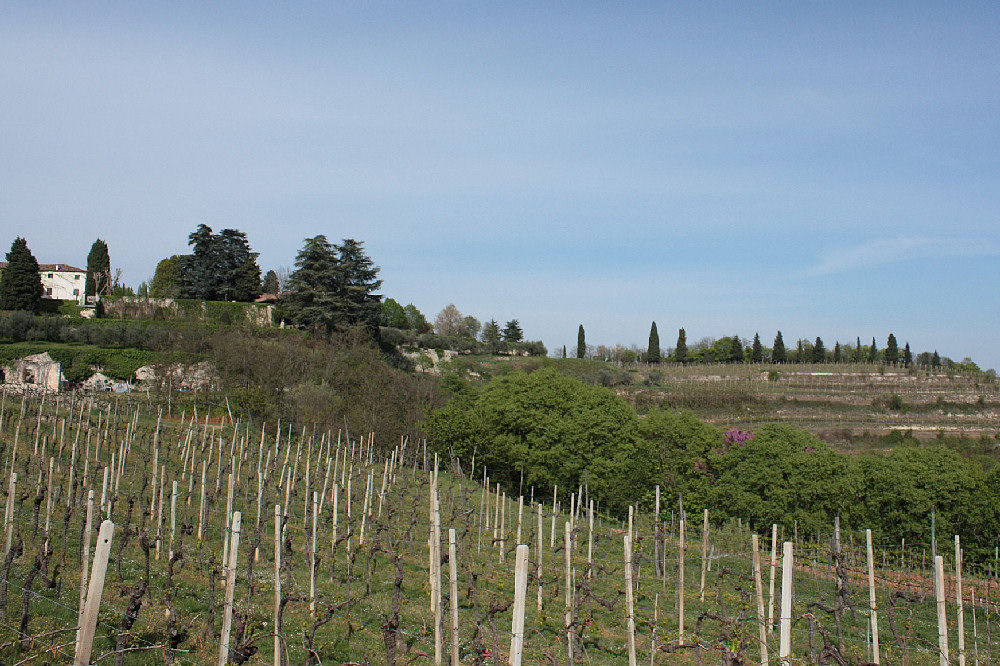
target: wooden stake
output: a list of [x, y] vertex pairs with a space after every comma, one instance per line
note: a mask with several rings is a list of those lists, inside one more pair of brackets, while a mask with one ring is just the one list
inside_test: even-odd
[[634, 605], [634, 598], [632, 574], [632, 540], [630, 535], [624, 535], [624, 566], [626, 593], [627, 642], [628, 648], [629, 666], [637, 666], [636, 655], [635, 632]]
[[765, 614], [764, 596], [761, 569], [761, 563], [759, 543], [759, 537], [755, 532], [752, 537], [754, 579], [755, 583], [761, 659], [761, 666], [768, 666], [769, 662], [767, 640], [767, 620]]
[[960, 545], [960, 539], [959, 535], [954, 535], [955, 549], [955, 574], [956, 580], [955, 584], [956, 606], [956, 617], [958, 632], [958, 646], [959, 666], [965, 666], [966, 661], [965, 646], [964, 615], [964, 606], [962, 590], [962, 570], [963, 552]]
[[564, 564], [565, 586], [565, 610], [564, 627], [566, 631], [567, 645], [567, 664], [573, 664], [575, 651], [574, 642], [573, 619], [573, 585], [571, 575], [571, 525], [569, 521], [566, 521], [564, 531]]
[[768, 616], [768, 634], [773, 634], [774, 622], [775, 600], [775, 584], [777, 557], [777, 524], [772, 524], [771, 551]]
[[946, 609], [946, 599], [944, 577], [943, 556], [934, 555], [934, 583], [938, 623], [939, 658], [941, 666], [948, 666], [949, 662], [948, 633]]
[[[449, 563], [451, 622], [451, 666], [460, 666], [459, 651], [459, 626], [458, 603], [458, 591], [457, 584], [458, 580], [457, 565], [456, 531], [450, 527], [449, 532]], [[523, 616], [522, 618], [522, 631], [523, 629]]]
[[679, 522], [678, 566], [677, 600], [678, 616], [678, 641], [679, 645], [684, 645], [685, 640], [684, 623], [684, 607], [685, 597], [684, 593], [685, 581], [684, 571], [685, 537], [685, 520], [682, 512]]
[[709, 525], [709, 512], [707, 508], [704, 511], [702, 542], [701, 565], [701, 574], [699, 592], [699, 601], [704, 604], [706, 577], [706, 570], [708, 559]]
[[101, 524], [93, 562], [92, 573], [88, 588], [87, 597], [80, 625], [80, 634], [76, 646], [74, 661], [74, 666], [89, 666], [96, 628], [113, 536], [115, 527], [113, 521], [105, 520]]
[[[282, 513], [280, 504], [275, 504], [274, 509], [274, 593], [273, 620], [274, 633], [273, 656], [273, 666], [281, 666], [282, 662], [281, 639], [279, 631], [279, 619], [281, 607], [281, 553]], [[280, 426], [279, 426], [278, 434], [280, 438]]]
[[228, 565], [226, 569], [226, 589], [224, 613], [220, 641], [220, 649], [218, 666], [226, 666], [229, 660], [230, 643], [232, 624], [236, 571], [238, 560], [238, 550], [241, 528], [241, 512], [235, 511], [232, 515], [230, 547], [228, 558]]

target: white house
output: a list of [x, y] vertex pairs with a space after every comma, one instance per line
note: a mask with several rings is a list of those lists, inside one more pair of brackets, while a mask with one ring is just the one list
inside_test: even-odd
[[[39, 264], [39, 270], [45, 298], [65, 300], [73, 300], [81, 305], [85, 304], [86, 270], [67, 264]], [[8, 262], [0, 262], [0, 270], [6, 269]]]

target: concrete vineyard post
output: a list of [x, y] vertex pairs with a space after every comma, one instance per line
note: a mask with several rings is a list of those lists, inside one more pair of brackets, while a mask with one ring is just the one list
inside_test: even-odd
[[780, 631], [779, 658], [784, 666], [791, 666], [791, 635], [793, 588], [794, 559], [793, 550], [794, 544], [790, 542], [783, 542], [783, 549], [781, 602]]

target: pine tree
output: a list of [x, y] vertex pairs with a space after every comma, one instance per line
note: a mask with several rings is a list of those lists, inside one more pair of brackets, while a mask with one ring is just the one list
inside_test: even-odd
[[759, 335], [759, 333], [755, 332], [755, 336], [753, 341], [751, 353], [751, 361], [754, 363], [761, 363], [763, 360], [763, 350]]
[[941, 358], [936, 349], [931, 358], [931, 368], [940, 368], [941, 364]]
[[87, 271], [85, 285], [85, 296], [96, 296], [109, 294], [111, 290], [111, 269], [108, 246], [104, 240], [98, 238], [92, 245], [87, 258]]
[[904, 347], [903, 354], [903, 362], [904, 366], [908, 368], [912, 365], [913, 359], [912, 351], [908, 342], [906, 342]]
[[586, 348], [585, 333], [584, 328], [582, 324], [580, 324], [578, 330], [578, 337], [577, 344], [576, 357], [580, 359], [584, 358], [586, 354]]
[[0, 310], [21, 310], [35, 312], [39, 310], [44, 291], [37, 261], [28, 247], [25, 238], [18, 237], [13, 241], [10, 251], [6, 254], [7, 266], [0, 274]]
[[256, 261], [258, 254], [252, 252], [245, 233], [234, 229], [225, 229], [216, 235], [208, 225], [200, 224], [196, 230], [189, 235], [189, 243], [193, 248], [193, 254], [181, 256], [178, 284], [181, 297], [204, 300], [251, 301], [261, 294], [261, 281], [260, 270]]
[[646, 359], [648, 363], [659, 363], [661, 360], [661, 354], [659, 338], [656, 324], [653, 320], [649, 335]]
[[288, 289], [284, 305], [285, 314], [296, 325], [316, 330], [323, 328], [329, 331], [339, 324], [345, 323], [343, 316], [342, 300], [339, 287], [340, 271], [333, 247], [323, 235], [305, 239], [305, 244], [296, 257], [296, 269], [289, 278]]
[[684, 328], [680, 328], [679, 330], [677, 342], [675, 349], [675, 358], [678, 363], [686, 363], [687, 357], [686, 333]]
[[490, 319], [483, 327], [481, 338], [482, 342], [486, 345], [489, 352], [495, 354], [499, 352], [502, 338], [499, 326], [495, 319]]
[[507, 322], [502, 332], [502, 336], [504, 341], [512, 343], [516, 343], [523, 340], [523, 332], [517, 319], [514, 319]]
[[772, 348], [772, 361], [775, 363], [782, 363], [786, 362], [786, 351], [781, 332], [780, 329], [775, 336]]
[[871, 345], [869, 349], [868, 360], [871, 363], [876, 363], [879, 357], [876, 342], [874, 336]]
[[887, 346], [884, 352], [884, 358], [887, 364], [895, 365], [899, 359], [897, 341], [894, 334], [890, 333], [887, 342]]
[[381, 306], [381, 294], [374, 293], [384, 282], [376, 277], [381, 269], [364, 252], [362, 243], [353, 239], [344, 239], [340, 245], [335, 245], [339, 277], [338, 281], [343, 310], [343, 319], [347, 326], [362, 325], [375, 336], [378, 332], [378, 323]]

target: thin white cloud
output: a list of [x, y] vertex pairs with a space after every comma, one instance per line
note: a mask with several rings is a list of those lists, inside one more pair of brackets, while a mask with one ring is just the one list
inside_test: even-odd
[[898, 237], [874, 239], [857, 246], [831, 251], [821, 258], [818, 264], [804, 271], [805, 277], [814, 277], [927, 258], [948, 258], [995, 255], [1000, 253], [1000, 249], [993, 241], [981, 239], [938, 237]]

